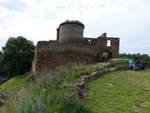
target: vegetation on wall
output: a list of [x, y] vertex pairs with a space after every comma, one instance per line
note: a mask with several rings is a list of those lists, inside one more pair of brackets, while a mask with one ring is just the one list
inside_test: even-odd
[[32, 41], [28, 40], [25, 38], [21, 36], [17, 36], [19, 37], [13, 37], [9, 38], [5, 45], [5, 47], [3, 47], [3, 51], [1, 55], [0, 56], [0, 73], [1, 73], [0, 75], [4, 75], [3, 74], [10, 76], [24, 74], [24, 73], [29, 71], [31, 68], [31, 64], [33, 59], [34, 53], [34, 46]]

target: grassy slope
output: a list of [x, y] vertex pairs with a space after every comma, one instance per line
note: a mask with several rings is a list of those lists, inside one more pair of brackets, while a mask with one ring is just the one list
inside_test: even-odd
[[87, 102], [86, 106], [87, 106], [92, 109], [92, 111], [96, 112], [97, 113], [136, 113], [134, 112], [143, 113], [150, 113], [150, 71], [117, 71], [119, 72], [114, 72], [106, 74], [105, 76], [89, 83], [88, 85], [89, 91], [89, 97], [87, 98]]
[[14, 95], [21, 89], [23, 85], [26, 85], [26, 82], [33, 76], [30, 74], [24, 74], [26, 75], [17, 76], [12, 78], [1, 85], [0, 86], [0, 92], [8, 92], [10, 94], [11, 92], [11, 97], [10, 96], [8, 100], [7, 98], [7, 101], [6, 101], [4, 106], [0, 107], [0, 113], [6, 113], [4, 112], [6, 108], [8, 103], [10, 103], [10, 98]]
[[29, 74], [25, 74], [27, 75], [23, 75], [14, 77], [7, 81], [3, 84], [0, 86], [0, 92], [8, 92], [14, 90], [14, 88], [17, 88], [18, 86], [23, 84], [27, 82], [26, 81], [32, 76]]

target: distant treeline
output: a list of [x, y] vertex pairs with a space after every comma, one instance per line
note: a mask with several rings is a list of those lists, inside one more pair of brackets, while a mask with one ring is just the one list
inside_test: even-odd
[[137, 61], [143, 62], [147, 63], [145, 62], [150, 62], [150, 56], [147, 54], [139, 54], [141, 53], [133, 54], [128, 54], [124, 53], [119, 55], [121, 56], [119, 57], [124, 58], [132, 58]]

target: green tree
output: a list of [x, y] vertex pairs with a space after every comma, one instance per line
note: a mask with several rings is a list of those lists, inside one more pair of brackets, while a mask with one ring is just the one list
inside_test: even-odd
[[5, 45], [5, 47], [3, 47], [2, 62], [2, 63], [4, 66], [4, 71], [8, 74], [6, 75], [11, 76], [23, 74], [31, 69], [32, 62], [34, 54], [34, 47], [35, 49], [33, 42], [21, 36], [17, 36], [19, 37], [13, 37], [9, 38]]
[[2, 51], [0, 51], [0, 56], [2, 56]]
[[2, 52], [0, 50], [0, 75], [2, 75]]

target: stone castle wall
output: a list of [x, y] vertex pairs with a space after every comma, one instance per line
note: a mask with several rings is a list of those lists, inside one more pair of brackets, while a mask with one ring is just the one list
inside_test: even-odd
[[52, 70], [56, 70], [60, 68], [62, 66], [66, 66], [72, 64], [89, 63], [94, 63], [96, 62], [98, 49], [95, 46], [82, 44], [59, 44], [55, 42], [41, 41], [39, 42], [38, 43], [36, 49], [34, 65], [33, 64], [33, 69], [34, 75], [42, 75], [43, 73], [47, 73], [51, 71]]
[[[101, 56], [103, 52], [107, 51], [111, 53], [113, 58], [120, 56], [119, 55], [119, 38], [112, 38], [108, 37], [106, 38], [98, 38], [97, 41], [97, 46], [100, 50], [101, 51], [100, 54]], [[108, 48], [107, 43], [109, 39], [110, 43], [110, 45]]]

